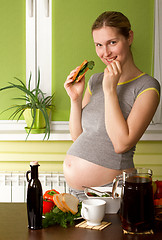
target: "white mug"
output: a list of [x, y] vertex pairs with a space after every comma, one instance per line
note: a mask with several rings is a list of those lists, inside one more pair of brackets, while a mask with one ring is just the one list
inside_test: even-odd
[[104, 200], [100, 199], [85, 199], [87, 200], [83, 200], [82, 205], [81, 214], [83, 218], [87, 221], [87, 225], [94, 226], [100, 225], [102, 220], [103, 220], [105, 213], [106, 206], [106, 202]]

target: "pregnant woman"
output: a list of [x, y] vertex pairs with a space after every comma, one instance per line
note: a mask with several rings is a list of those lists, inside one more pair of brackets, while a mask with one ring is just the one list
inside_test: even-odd
[[71, 193], [75, 195], [81, 200], [83, 196], [83, 186], [101, 186], [110, 184], [117, 175], [121, 174], [124, 169], [130, 171], [134, 168], [133, 157], [136, 145], [151, 121], [156, 111], [160, 97], [160, 87], [158, 81], [152, 77], [138, 69], [134, 62], [131, 50], [131, 46], [133, 41], [133, 32], [129, 21], [126, 16], [119, 12], [110, 12], [109, 11], [101, 14], [95, 21], [92, 27], [92, 34], [97, 55], [105, 65], [104, 72], [92, 75], [88, 83], [84, 96], [83, 95], [85, 84], [85, 76], [80, 81], [73, 84], [73, 77], [78, 68], [74, 69], [66, 79], [64, 86], [71, 101], [71, 108], [69, 124], [72, 138], [74, 142], [68, 151], [64, 163], [64, 175]]

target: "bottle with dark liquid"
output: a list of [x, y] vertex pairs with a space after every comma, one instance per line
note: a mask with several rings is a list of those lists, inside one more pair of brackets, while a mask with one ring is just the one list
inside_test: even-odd
[[134, 232], [136, 233], [149, 231], [153, 229], [154, 221], [154, 212], [153, 197], [152, 182], [151, 177], [145, 176], [140, 176], [140, 174], [137, 174], [133, 175], [132, 173], [132, 176], [127, 177], [124, 183], [123, 190], [123, 194], [121, 204], [121, 214], [122, 228], [129, 232]]
[[[27, 171], [26, 176], [28, 182], [27, 199], [27, 205], [28, 223], [28, 228], [34, 230], [43, 228], [42, 227], [42, 218], [43, 202], [43, 198], [42, 187], [40, 182], [38, 178], [38, 166], [39, 166], [38, 162], [32, 162], [30, 163], [31, 171]], [[31, 176], [31, 178], [30, 180], [28, 176], [30, 172]]]

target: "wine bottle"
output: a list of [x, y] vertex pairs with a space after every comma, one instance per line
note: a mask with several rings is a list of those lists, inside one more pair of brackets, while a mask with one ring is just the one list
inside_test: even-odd
[[[38, 178], [38, 166], [40, 166], [37, 161], [33, 162], [30, 162], [31, 171], [27, 171], [26, 176], [28, 182], [27, 197], [27, 206], [28, 224], [28, 228], [34, 230], [43, 228], [42, 227], [42, 220], [43, 202], [43, 196], [41, 183]], [[31, 179], [29, 179], [29, 174], [31, 174]]]

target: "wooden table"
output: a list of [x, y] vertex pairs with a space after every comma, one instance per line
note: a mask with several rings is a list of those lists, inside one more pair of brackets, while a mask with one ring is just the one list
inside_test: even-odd
[[53, 226], [45, 229], [37, 230], [29, 230], [27, 226], [27, 220], [26, 203], [0, 203], [0, 240], [101, 240], [158, 240], [162, 240], [162, 223], [157, 225], [157, 230], [154, 235], [124, 235], [122, 231], [120, 219], [117, 214], [106, 215], [104, 220], [113, 223], [102, 231], [86, 229], [77, 228], [74, 226], [66, 229], [59, 226]]

